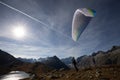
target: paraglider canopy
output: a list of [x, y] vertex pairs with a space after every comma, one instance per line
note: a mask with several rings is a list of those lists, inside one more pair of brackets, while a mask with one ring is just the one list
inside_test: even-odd
[[91, 19], [95, 16], [96, 12], [94, 10], [86, 8], [80, 8], [82, 9], [77, 9], [74, 14], [72, 24], [72, 39], [75, 41], [77, 41], [84, 30], [87, 26]]

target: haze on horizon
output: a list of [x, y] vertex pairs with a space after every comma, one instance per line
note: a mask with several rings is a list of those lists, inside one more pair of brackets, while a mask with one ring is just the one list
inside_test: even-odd
[[[82, 55], [88, 55], [94, 52], [101, 50], [105, 51], [109, 49], [114, 45], [120, 45], [120, 36], [119, 38], [120, 32], [120, 23], [119, 25], [120, 17], [120, 1], [118, 0], [89, 0], [9, 0], [11, 1], [4, 0], [0, 0], [0, 50], [1, 49], [8, 52], [17, 57], [33, 58], [46, 57], [56, 55], [61, 58], [67, 57], [71, 56], [78, 57]], [[72, 21], [73, 15], [76, 9], [81, 8], [90, 8], [96, 10], [97, 13], [95, 17], [91, 21], [90, 23], [84, 31], [77, 42], [73, 42], [71, 35]], [[1, 4], [1, 2], [2, 2], [8, 5], [8, 6]], [[15, 9], [11, 9], [10, 7], [11, 6]]]

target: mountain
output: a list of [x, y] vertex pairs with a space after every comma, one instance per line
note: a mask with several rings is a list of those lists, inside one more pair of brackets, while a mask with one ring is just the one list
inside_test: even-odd
[[65, 63], [67, 65], [71, 64], [72, 58], [74, 57], [70, 57], [66, 58], [62, 58], [61, 61]]
[[112, 49], [105, 52], [101, 51], [96, 52], [98, 53], [93, 53], [93, 54], [88, 56], [86, 55], [79, 57], [77, 59], [78, 64], [79, 68], [87, 68], [92, 66], [96, 66], [111, 65], [120, 65], [120, 46], [113, 46]]
[[79, 62], [78, 65], [80, 68], [85, 68], [83, 67], [88, 68], [89, 66], [93, 66], [94, 65], [93, 58], [92, 56], [85, 56], [80, 59], [82, 60], [77, 62]]
[[22, 58], [21, 57], [17, 58], [17, 59], [23, 62], [26, 62], [33, 63], [37, 62], [37, 59], [29, 58]]
[[4, 51], [0, 50], [0, 66], [9, 66], [15, 64], [16, 63], [18, 63], [21, 62], [14, 57], [8, 53]]
[[[23, 62], [34, 63], [38, 62], [43, 63], [48, 66], [54, 69], [59, 69], [64, 68], [65, 69], [69, 69], [67, 65], [66, 64], [71, 63], [71, 60], [70, 59], [73, 57], [67, 58], [61, 60], [66, 61], [66, 63], [65, 65], [64, 62], [63, 62], [56, 56], [52, 56], [54, 57], [41, 58], [36, 59], [30, 58], [26, 59], [28, 58], [20, 58], [20, 57], [16, 59], [23, 61]], [[68, 60], [68, 59], [69, 59], [70, 60]]]
[[72, 58], [74, 57], [66, 57], [68, 58], [63, 58], [60, 60], [68, 66], [68, 67], [72, 68], [73, 67], [72, 64]]
[[45, 60], [43, 62], [44, 64], [54, 69], [57, 69], [58, 70], [62, 68], [67, 69], [69, 69], [69, 67], [64, 64], [57, 56], [52, 56], [54, 57], [49, 57]]
[[48, 58], [39, 58], [38, 57], [37, 62], [42, 62], [46, 60]]
[[17, 59], [24, 62], [34, 63], [37, 62], [42, 62], [46, 60], [48, 58], [37, 58], [39, 59], [31, 58], [24, 58], [18, 57]]
[[0, 75], [4, 74], [9, 72], [11, 68], [15, 65], [19, 65], [17, 64], [21, 65], [23, 63], [15, 58], [15, 57], [4, 51], [0, 50]]
[[[16, 58], [8, 53], [4, 51], [0, 50], [0, 75], [6, 74], [7, 73], [11, 71], [23, 71], [36, 74], [40, 73], [44, 73], [48, 72], [52, 70], [52, 68], [50, 68], [44, 64], [40, 62], [36, 62], [32, 63], [29, 61], [26, 60], [28, 59], [20, 58]], [[29, 58], [28, 60], [30, 60]], [[25, 61], [22, 61], [23, 60]]]

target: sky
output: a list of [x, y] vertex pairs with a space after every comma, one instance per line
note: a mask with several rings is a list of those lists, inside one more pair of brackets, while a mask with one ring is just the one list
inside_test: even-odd
[[[71, 56], [78, 57], [84, 55], [89, 55], [95, 52], [103, 50], [101, 51], [106, 51], [112, 47], [114, 45], [120, 45], [120, 23], [119, 25], [120, 19], [120, 1], [118, 0], [0, 0], [0, 49], [1, 49], [8, 52], [14, 56], [16, 57], [31, 58], [35, 58], [53, 56], [55, 55], [59, 57], [59, 58], [63, 58]], [[78, 9], [79, 8], [90, 8], [95, 10], [96, 11], [96, 15], [91, 21], [87, 27], [82, 34], [77, 42], [73, 41], [71, 36], [72, 22], [73, 16], [76, 9]], [[18, 26], [18, 25], [24, 27], [25, 33], [25, 34], [23, 38], [16, 38], [13, 32], [14, 28]]]

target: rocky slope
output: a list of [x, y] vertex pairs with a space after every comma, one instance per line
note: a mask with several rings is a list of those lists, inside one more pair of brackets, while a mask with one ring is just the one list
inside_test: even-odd
[[77, 60], [79, 68], [88, 68], [94, 66], [110, 65], [120, 65], [120, 47], [118, 46], [113, 46], [113, 48], [112, 49], [107, 51], [108, 52], [98, 51], [97, 53], [93, 53], [93, 54], [88, 56], [86, 55], [78, 58]]

